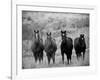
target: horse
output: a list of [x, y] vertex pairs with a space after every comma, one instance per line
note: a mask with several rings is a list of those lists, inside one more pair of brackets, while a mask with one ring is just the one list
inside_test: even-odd
[[31, 47], [33, 53], [34, 59], [35, 57], [35, 61], [36, 63], [38, 59], [41, 64], [41, 60], [43, 63], [43, 53], [44, 47], [42, 38], [40, 38], [39, 31], [40, 30], [35, 31], [37, 30], [34, 30], [34, 34], [35, 40], [34, 38], [33, 43]]
[[67, 59], [68, 65], [71, 61], [71, 57], [73, 48], [73, 42], [72, 38], [68, 37], [67, 36], [66, 31], [62, 31], [61, 29], [61, 37], [62, 39], [60, 49], [61, 47], [61, 51], [62, 61], [64, 65], [64, 53], [67, 57]]
[[47, 56], [48, 62], [49, 65], [50, 63], [51, 58], [53, 61], [53, 65], [55, 62], [55, 53], [57, 49], [57, 47], [55, 39], [54, 40], [51, 36], [51, 32], [49, 33], [47, 33], [47, 39], [45, 41], [45, 51]]
[[77, 58], [78, 61], [79, 57], [81, 57], [82, 55], [81, 53], [83, 53], [83, 57], [83, 61], [84, 60], [86, 48], [85, 37], [84, 39], [84, 34], [80, 34], [80, 37], [75, 38], [74, 42], [74, 46]]

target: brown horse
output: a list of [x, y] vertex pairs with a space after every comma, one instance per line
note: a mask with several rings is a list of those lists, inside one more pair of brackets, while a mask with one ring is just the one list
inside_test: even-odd
[[36, 63], [38, 59], [40, 63], [42, 60], [43, 62], [43, 49], [44, 51], [43, 41], [40, 37], [39, 32], [39, 30], [36, 31], [35, 29], [34, 31], [35, 37], [34, 35], [35, 38], [31, 47], [35, 60]]
[[47, 56], [48, 62], [49, 65], [50, 63], [51, 58], [52, 59], [54, 64], [55, 62], [55, 53], [57, 49], [57, 46], [55, 41], [51, 36], [51, 32], [49, 33], [47, 33], [47, 39], [45, 41], [45, 51]]
[[69, 37], [67, 37], [66, 31], [61, 31], [61, 35], [62, 39], [61, 46], [60, 45], [61, 49], [62, 61], [64, 65], [64, 53], [67, 57], [68, 65], [70, 61], [71, 63], [71, 58], [73, 46], [73, 40]]
[[84, 39], [84, 34], [80, 34], [80, 37], [76, 38], [74, 41], [74, 46], [77, 58], [78, 60], [80, 56], [81, 57], [82, 56], [81, 53], [83, 53], [83, 60], [84, 60], [86, 48], [85, 37]]

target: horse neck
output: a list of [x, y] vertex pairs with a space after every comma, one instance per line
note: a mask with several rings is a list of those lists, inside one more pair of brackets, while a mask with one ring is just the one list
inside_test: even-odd
[[35, 35], [35, 40], [38, 40], [39, 42], [40, 38], [39, 34], [37, 38]]
[[67, 40], [67, 36], [63, 39], [62, 40], [63, 42]]
[[51, 43], [52, 45], [52, 38], [47, 38], [47, 41]]
[[52, 40], [52, 37], [48, 38], [47, 36], [47, 40]]

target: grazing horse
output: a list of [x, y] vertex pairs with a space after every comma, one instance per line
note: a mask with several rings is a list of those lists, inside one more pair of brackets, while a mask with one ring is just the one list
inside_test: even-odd
[[42, 61], [43, 63], [43, 49], [44, 51], [43, 41], [40, 37], [39, 34], [39, 30], [36, 31], [35, 29], [34, 31], [35, 37], [34, 35], [35, 38], [31, 47], [33, 53], [34, 59], [35, 57], [35, 61], [36, 63], [38, 59], [40, 63]]
[[74, 41], [74, 46], [77, 58], [78, 61], [79, 57], [81, 57], [82, 56], [81, 53], [83, 52], [83, 61], [84, 59], [86, 47], [85, 38], [84, 39], [84, 34], [80, 34], [80, 37], [76, 38]]
[[57, 47], [56, 43], [54, 39], [52, 39], [51, 35], [51, 31], [50, 33], [47, 33], [47, 39], [45, 41], [45, 51], [47, 56], [48, 62], [49, 65], [50, 63], [51, 57], [53, 61], [54, 64], [55, 62], [55, 53], [57, 49]]
[[62, 31], [61, 29], [61, 34], [62, 40], [60, 48], [61, 48], [62, 61], [64, 65], [64, 55], [65, 53], [67, 57], [68, 65], [71, 61], [71, 58], [73, 46], [73, 40], [69, 37], [67, 37], [66, 32], [67, 31]]

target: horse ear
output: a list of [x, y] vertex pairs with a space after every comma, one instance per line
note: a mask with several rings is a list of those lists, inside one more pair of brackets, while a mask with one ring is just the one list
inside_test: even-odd
[[36, 33], [36, 30], [33, 31]]
[[51, 36], [51, 31], [50, 34]]
[[84, 33], [83, 35], [83, 39], [85, 37]]
[[39, 31], [40, 30], [37, 30], [37, 34]]
[[40, 30], [35, 30], [35, 33], [38, 33], [39, 31]]
[[46, 34], [48, 35], [48, 31]]
[[83, 36], [84, 38], [84, 33]]
[[84, 34], [80, 34], [80, 37], [84, 37]]

